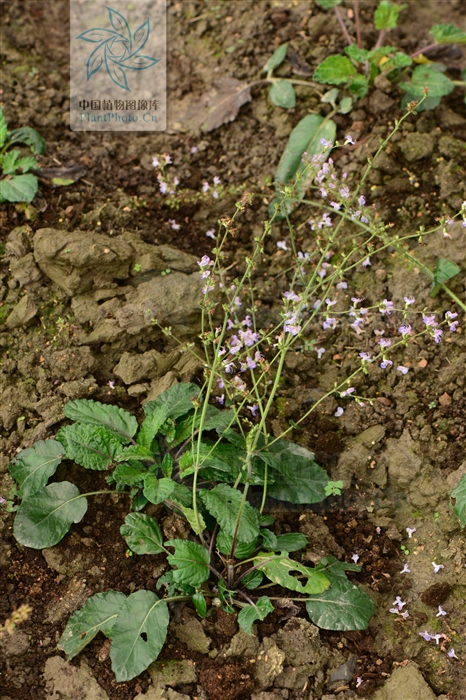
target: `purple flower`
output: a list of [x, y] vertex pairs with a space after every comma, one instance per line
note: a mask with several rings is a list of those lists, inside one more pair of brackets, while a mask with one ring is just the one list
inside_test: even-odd
[[415, 303], [415, 298], [413, 297], [409, 297], [405, 296], [404, 299], [406, 305], [410, 305]]
[[380, 312], [389, 315], [394, 309], [394, 305], [392, 301], [391, 301], [386, 300], [385, 298], [379, 308]]
[[385, 359], [380, 363], [380, 367], [383, 369], [385, 369], [393, 365], [393, 363], [391, 360]]
[[438, 614], [437, 612], [436, 617], [442, 616], [446, 616], [447, 614], [447, 612], [443, 610], [443, 609], [440, 604], [438, 607]]
[[298, 302], [302, 301], [301, 297], [300, 297], [292, 291], [286, 291], [283, 296], [287, 299], [291, 301], [295, 301]]
[[341, 392], [340, 396], [343, 397], [347, 396], [353, 393], [354, 393], [355, 389], [354, 387], [349, 387], [348, 389]]
[[450, 658], [454, 658], [458, 660], [459, 660], [455, 652], [454, 648], [452, 648], [448, 651], [447, 656]]
[[342, 198], [347, 198], [350, 196], [350, 192], [348, 187], [347, 186], [340, 188], [340, 190], [339, 191]]
[[168, 189], [168, 185], [164, 181], [160, 181], [159, 184], [159, 188], [161, 193], [164, 194], [166, 193]]
[[434, 314], [427, 316], [428, 315], [423, 316], [423, 320], [427, 328], [428, 327], [435, 327], [438, 325], [435, 319], [435, 315]]
[[219, 185], [221, 183], [221, 179], [217, 176], [214, 176], [213, 181], [214, 185]]
[[282, 250], [287, 251], [288, 249], [286, 241], [279, 241], [275, 244], [277, 248]]
[[252, 370], [256, 368], [257, 366], [257, 362], [250, 357], [248, 355], [246, 359], [247, 367]]
[[217, 382], [219, 389], [223, 389], [224, 387], [224, 382], [222, 378], [218, 378], [217, 381]]
[[397, 606], [398, 610], [400, 610], [401, 612], [402, 608], [406, 605], [406, 602], [402, 601], [401, 597], [400, 596], [396, 596], [395, 600], [393, 603], [394, 606]]
[[392, 346], [391, 345], [391, 340], [387, 338], [381, 338], [378, 342], [379, 345], [384, 348]]
[[457, 321], [455, 321], [449, 325], [449, 330], [452, 332], [456, 332], [457, 327], [459, 322]]
[[416, 532], [416, 528], [415, 527], [413, 528], [406, 528], [406, 530], [408, 534], [409, 538], [412, 538], [412, 535]]
[[401, 574], [404, 573], [410, 573], [410, 570], [407, 563], [406, 564], [405, 562], [404, 567], [400, 572]]
[[419, 633], [419, 636], [423, 637], [427, 642], [431, 641], [434, 637], [425, 631], [426, 632], [423, 632]]
[[432, 566], [434, 567], [434, 573], [438, 573], [440, 569], [444, 569], [444, 565], [442, 564], [437, 564], [434, 562], [432, 562]]
[[402, 324], [398, 329], [399, 332], [404, 336], [404, 335], [408, 335], [411, 331], [411, 326], [408, 324]]
[[330, 203], [333, 208], [338, 211], [341, 207], [341, 204], [331, 201], [333, 202]]
[[326, 349], [322, 347], [317, 348], [315, 347], [314, 349], [317, 354], [317, 357], [319, 360], [326, 351]]
[[203, 192], [206, 193], [209, 189], [209, 183], [206, 181], [204, 181], [202, 187]]
[[343, 289], [347, 289], [348, 285], [345, 281], [341, 281], [336, 285], [336, 289], [343, 290]]
[[332, 142], [327, 140], [323, 138], [321, 138], [320, 141], [321, 145], [322, 145], [326, 148], [330, 148], [333, 146]]
[[192, 146], [190, 150], [191, 155], [192, 154], [194, 154], [198, 151], [198, 147], [196, 146]]
[[368, 257], [361, 263], [363, 267], [367, 267], [371, 266], [370, 257]]
[[259, 335], [248, 328], [246, 331], [240, 330], [239, 335], [241, 339], [246, 346], [250, 347], [259, 341]]
[[432, 639], [435, 639], [437, 645], [438, 645], [441, 638], [444, 638], [444, 635], [442, 634], [436, 634], [432, 636]]
[[241, 324], [247, 326], [249, 329], [252, 325], [251, 317], [248, 315], [247, 314], [241, 323]]
[[250, 411], [253, 416], [257, 416], [258, 406], [259, 405], [255, 404], [251, 406], [247, 405], [247, 407]]
[[170, 155], [166, 154], [164, 154], [165, 162], [166, 164], [170, 164], [172, 163], [172, 159]]
[[351, 558], [354, 563], [357, 564], [357, 561], [358, 563], [360, 557], [359, 556], [358, 554], [353, 554]]
[[159, 161], [157, 157], [153, 157], [152, 162], [153, 167], [155, 168], [159, 166]]
[[208, 284], [202, 288], [202, 292], [204, 295], [215, 288], [214, 285], [212, 285]]
[[399, 365], [396, 369], [404, 375], [406, 375], [408, 372], [409, 370], [410, 369], [402, 365]]
[[224, 364], [224, 368], [226, 373], [231, 373], [232, 369], [236, 368], [234, 362], [225, 362]]
[[180, 225], [173, 219], [169, 219], [168, 222], [170, 225], [172, 229], [176, 231], [180, 229]]
[[198, 260], [197, 263], [201, 268], [213, 264], [209, 256], [205, 255], [204, 255], [199, 262]]
[[365, 362], [371, 362], [372, 360], [371, 354], [366, 352], [360, 352], [359, 355]]
[[232, 380], [232, 383], [239, 392], [243, 392], [246, 388], [246, 383], [239, 378], [240, 377], [236, 375]]
[[327, 318], [322, 324], [323, 329], [334, 329], [337, 325], [337, 319], [333, 318]]
[[242, 305], [242, 304], [241, 300], [239, 296], [236, 296], [233, 303], [235, 307], [241, 307]]
[[443, 331], [440, 329], [435, 329], [433, 332], [433, 337], [435, 342], [438, 343], [439, 343], [443, 334]]
[[215, 240], [216, 236], [216, 232], [215, 229], [209, 229], [206, 233], [205, 235], [210, 238]]
[[112, 389], [116, 388], [115, 387], [115, 381], [110, 380], [108, 383], [108, 386]]
[[237, 335], [233, 335], [230, 340], [230, 344], [229, 348], [230, 354], [233, 354], [239, 351], [243, 346], [242, 342], [239, 339]]
[[334, 414], [335, 417], [339, 417], [344, 414], [344, 409], [342, 407], [338, 407]]
[[216, 396], [215, 398], [216, 402], [223, 406], [224, 402], [224, 394], [220, 395], [222, 396]]
[[345, 145], [349, 144], [353, 145], [357, 144], [356, 143], [351, 135], [346, 135], [345, 140]]
[[173, 183], [175, 187], [180, 183], [180, 181], [178, 177], [176, 175], [173, 179]]
[[364, 206], [366, 203], [365, 197], [362, 194], [358, 199], [358, 203], [360, 206]]
[[458, 317], [458, 313], [454, 312], [447, 311], [445, 315], [447, 320], [452, 320]]

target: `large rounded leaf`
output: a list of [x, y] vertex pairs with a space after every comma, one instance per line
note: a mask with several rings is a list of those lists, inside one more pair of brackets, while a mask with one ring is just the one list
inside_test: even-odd
[[10, 463], [9, 468], [11, 475], [20, 485], [19, 496], [23, 499], [29, 498], [45, 486], [50, 476], [54, 474], [57, 468], [65, 454], [64, 449], [61, 443], [55, 440], [37, 441], [32, 447], [20, 452]]
[[136, 513], [130, 513], [125, 517], [125, 522], [120, 528], [120, 532], [130, 549], [134, 552], [140, 555], [145, 554], [156, 554], [165, 551], [162, 545], [163, 541], [163, 535], [154, 518], [146, 514]]
[[331, 588], [320, 594], [308, 599], [306, 603], [306, 610], [312, 622], [322, 629], [344, 631], [366, 629], [369, 622], [375, 611], [375, 605], [371, 598], [360, 588], [345, 578], [334, 577], [332, 581]]
[[80, 495], [78, 488], [73, 484], [67, 481], [51, 484], [30, 498], [23, 501], [16, 514], [14, 525], [14, 536], [20, 544], [36, 549], [51, 547], [58, 543], [68, 531], [71, 525], [81, 521], [87, 511], [87, 501], [85, 497]]
[[140, 590], [127, 597], [109, 634], [111, 641], [110, 657], [117, 682], [128, 681], [142, 673], [158, 656], [165, 642], [169, 618], [167, 603], [150, 591]]

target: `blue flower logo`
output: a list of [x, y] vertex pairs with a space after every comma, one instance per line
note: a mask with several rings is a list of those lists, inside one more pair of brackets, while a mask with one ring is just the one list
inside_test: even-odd
[[132, 35], [127, 21], [121, 13], [106, 6], [110, 23], [113, 29], [99, 28], [90, 29], [80, 34], [77, 38], [93, 44], [98, 44], [89, 56], [86, 65], [87, 80], [99, 71], [104, 63], [108, 74], [113, 82], [120, 87], [131, 92], [126, 74], [126, 70], [146, 70], [161, 60], [153, 58], [140, 53], [146, 44], [150, 35], [150, 22], [149, 17], [144, 23], [140, 25]]

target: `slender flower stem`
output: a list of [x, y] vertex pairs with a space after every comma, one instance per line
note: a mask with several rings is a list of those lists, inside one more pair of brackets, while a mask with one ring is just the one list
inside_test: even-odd
[[359, 6], [359, 0], [354, 0], [353, 4], [354, 10], [355, 23], [356, 27], [357, 43], [358, 48], [362, 48], [361, 29], [360, 23]]
[[347, 29], [337, 5], [334, 5], [334, 8], [336, 16], [348, 45], [352, 45], [353, 41]]

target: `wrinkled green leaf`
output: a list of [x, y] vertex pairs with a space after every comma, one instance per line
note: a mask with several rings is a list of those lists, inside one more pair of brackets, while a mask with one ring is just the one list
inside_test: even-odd
[[104, 427], [85, 424], [73, 424], [75, 425], [65, 426], [58, 431], [57, 437], [65, 449], [67, 458], [88, 469], [97, 470], [105, 470], [115, 459], [119, 452], [121, 445], [120, 441], [110, 432]]
[[198, 520], [196, 520], [195, 513], [193, 509], [187, 506], [177, 503], [177, 505], [180, 509], [188, 521], [191, 527], [195, 534], [199, 535], [206, 529], [206, 525], [203, 517], [201, 513], [197, 513]]
[[[314, 569], [307, 567], [296, 561], [292, 560], [285, 556], [278, 556], [271, 552], [260, 552], [254, 560], [254, 565], [258, 567], [272, 581], [290, 590], [296, 591], [300, 593], [317, 594], [323, 592], [330, 586], [330, 582], [324, 574]], [[304, 586], [300, 579], [294, 577], [291, 573], [293, 571], [297, 572], [297, 574], [305, 577]]]
[[62, 445], [56, 440], [37, 441], [32, 447], [20, 452], [16, 457], [12, 459], [9, 465], [9, 470], [11, 475], [18, 483], [20, 487], [18, 492], [18, 496], [23, 499], [27, 499], [45, 486], [48, 480], [55, 472], [65, 453]]
[[51, 547], [56, 544], [65, 536], [72, 524], [80, 522], [86, 513], [87, 507], [87, 501], [85, 497], [81, 496], [79, 490], [74, 484], [65, 481], [58, 483], [52, 483], [22, 502], [18, 509], [14, 523], [14, 536], [20, 544], [36, 549]]
[[348, 84], [348, 88], [354, 97], [360, 98], [364, 97], [367, 93], [369, 88], [369, 80], [364, 75], [359, 74], [350, 79]]
[[325, 489], [328, 482], [328, 477], [325, 471], [313, 461], [314, 454], [308, 450], [296, 444], [279, 439], [266, 450], [260, 452], [258, 456], [272, 467], [275, 482], [269, 486], [268, 493], [271, 497], [292, 503], [314, 503], [326, 500]]
[[257, 588], [262, 583], [264, 575], [261, 571], [255, 570], [250, 573], [245, 575], [242, 579], [242, 581], [246, 587], [250, 590]]
[[272, 84], [269, 90], [269, 96], [271, 101], [277, 106], [287, 109], [294, 108], [296, 105], [296, 95], [292, 83], [288, 80], [282, 79]]
[[392, 4], [389, 0], [381, 0], [374, 14], [374, 23], [377, 30], [389, 30], [395, 28], [397, 25], [398, 18], [401, 11], [407, 7], [407, 4], [400, 5], [396, 4]]
[[385, 60], [380, 62], [379, 66], [382, 72], [387, 73], [393, 70], [410, 66], [413, 62], [409, 56], [403, 52], [397, 52]]
[[145, 478], [148, 474], [148, 470], [141, 465], [124, 463], [118, 465], [113, 472], [110, 479], [120, 485], [136, 486], [142, 484]]
[[200, 544], [180, 539], [173, 539], [165, 542], [165, 546], [171, 546], [175, 548], [175, 553], [167, 557], [169, 563], [173, 566], [179, 567], [173, 573], [173, 578], [176, 583], [181, 584], [188, 584], [196, 588], [208, 579], [210, 558], [208, 550]]
[[335, 577], [342, 577], [346, 579], [346, 571], [360, 572], [362, 568], [361, 566], [354, 563], [342, 562], [332, 555], [328, 555], [327, 557], [321, 558], [320, 562], [316, 565], [316, 570], [323, 571], [332, 584]]
[[162, 473], [164, 477], [171, 477], [172, 475], [174, 463], [173, 457], [168, 453], [166, 453], [163, 458], [161, 468]]
[[461, 272], [461, 268], [453, 261], [446, 259], [441, 258], [437, 262], [436, 268], [432, 282], [434, 286], [436, 285], [443, 284], [457, 275]]
[[193, 409], [193, 400], [199, 396], [200, 390], [197, 385], [190, 383], [178, 383], [160, 394], [155, 400], [145, 402], [142, 406], [147, 417], [155, 410], [160, 407], [164, 408], [168, 417], [175, 419], [185, 414], [189, 411]]
[[153, 504], [159, 504], [164, 502], [173, 492], [176, 484], [172, 479], [164, 477], [158, 480], [154, 474], [150, 474], [145, 477], [143, 492], [145, 497]]
[[31, 202], [38, 190], [38, 180], [34, 175], [30, 174], [21, 175], [15, 176], [7, 180], [5, 179], [0, 181], [0, 201], [19, 202]]
[[115, 459], [118, 462], [122, 462], [132, 460], [149, 461], [154, 462], [154, 455], [152, 451], [148, 448], [138, 444], [139, 445], [132, 445], [121, 447], [119, 453]]
[[34, 154], [44, 154], [46, 149], [46, 145], [44, 140], [36, 130], [30, 127], [23, 127], [11, 131], [8, 135], [8, 144], [19, 143], [23, 143], [27, 145]]
[[71, 616], [58, 643], [58, 648], [65, 652], [68, 660], [73, 658], [92, 641], [100, 630], [108, 637], [126, 598], [125, 594], [115, 591], [110, 591], [102, 593], [98, 593], [87, 600], [84, 605]]
[[272, 550], [277, 551], [277, 538], [274, 533], [267, 529], [261, 529], [260, 534], [262, 538], [262, 543], [261, 547], [268, 550]]
[[357, 75], [357, 69], [347, 57], [337, 54], [326, 58], [316, 69], [312, 78], [320, 83], [326, 84], [337, 85], [344, 83], [348, 83], [350, 79]]
[[0, 107], [0, 150], [5, 145], [7, 138], [7, 123], [5, 119], [4, 112], [2, 107]]
[[64, 407], [64, 415], [71, 420], [84, 424], [104, 427], [122, 442], [129, 442], [136, 432], [138, 427], [136, 418], [123, 409], [117, 406], [104, 404], [90, 399], [78, 399], [67, 402]]
[[[221, 530], [220, 530], [217, 536], [216, 543], [218, 550], [223, 554], [227, 556], [230, 555], [233, 543], [233, 538]], [[242, 543], [238, 543], [235, 548], [234, 557], [237, 559], [245, 559], [252, 555], [256, 548], [257, 544], [257, 539], [247, 544]]]
[[128, 681], [142, 673], [158, 656], [165, 642], [169, 620], [168, 608], [166, 602], [160, 599], [150, 591], [140, 590], [127, 597], [110, 632], [111, 639], [110, 656], [117, 682]]
[[419, 66], [414, 69], [409, 83], [400, 83], [401, 89], [418, 99], [423, 96], [424, 88], [429, 88], [428, 98], [438, 98], [450, 94], [454, 88], [454, 83], [441, 72], [440, 73], [439, 64], [428, 64]]
[[242, 608], [238, 616], [238, 624], [248, 635], [252, 634], [252, 625], [258, 620], [264, 620], [268, 614], [274, 611], [274, 608], [268, 596], [262, 596], [256, 601], [255, 605], [248, 605]]
[[434, 41], [438, 44], [449, 44], [453, 43], [460, 44], [466, 44], [466, 32], [460, 28], [452, 24], [439, 24], [432, 26], [430, 32], [434, 38]]
[[286, 43], [279, 46], [268, 60], [261, 71], [266, 72], [270, 72], [274, 70], [280, 66], [286, 57], [287, 54], [288, 44]]
[[309, 598], [306, 603], [306, 610], [313, 623], [323, 629], [343, 631], [366, 629], [368, 624], [374, 613], [376, 606], [370, 597], [362, 590], [343, 577], [334, 577], [331, 588], [322, 593]]
[[2, 173], [6, 175], [14, 173], [18, 166], [17, 165], [18, 157], [19, 159], [22, 153], [18, 150], [12, 150], [7, 152], [2, 156], [0, 156], [1, 160]]
[[[235, 413], [233, 409], [227, 410], [221, 410], [216, 407], [209, 404], [206, 408], [203, 425], [203, 431], [215, 430], [220, 435], [225, 430], [235, 423]], [[199, 428], [200, 424], [202, 412], [200, 408], [195, 414], [191, 415], [179, 422], [176, 428], [174, 440], [174, 444], [177, 445], [189, 438]]]
[[120, 532], [130, 549], [137, 554], [157, 554], [165, 551], [163, 545], [163, 535], [159, 527], [154, 518], [146, 514], [136, 513], [130, 513], [125, 518], [125, 522], [120, 528]]
[[[208, 491], [203, 489], [199, 494], [206, 508], [216, 519], [221, 528], [229, 535], [233, 537], [235, 533], [236, 523], [242, 501], [242, 495], [240, 491], [225, 484], [221, 484]], [[257, 537], [259, 533], [259, 528], [260, 516], [259, 512], [246, 501], [243, 505], [243, 509], [237, 532], [237, 541], [241, 543], [246, 543], [253, 542]]]
[[452, 492], [451, 497], [456, 499], [455, 505], [453, 507], [453, 511], [458, 518], [463, 529], [466, 525], [466, 475], [463, 475], [459, 483], [456, 487]]

